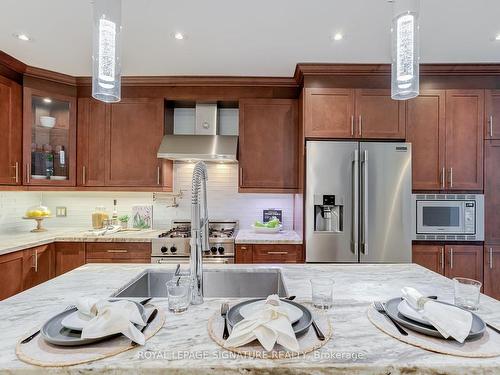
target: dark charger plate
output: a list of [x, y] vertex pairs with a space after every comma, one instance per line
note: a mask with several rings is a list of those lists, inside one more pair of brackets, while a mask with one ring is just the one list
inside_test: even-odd
[[[304, 306], [298, 303], [284, 299], [280, 299], [282, 303], [288, 303], [302, 310], [303, 314], [301, 318], [296, 322], [292, 326], [297, 338], [307, 333], [312, 323], [313, 319], [312, 314], [310, 310]], [[251, 299], [237, 304], [233, 306], [228, 310], [227, 317], [228, 324], [232, 327], [243, 319], [239, 312], [242, 307], [248, 304], [253, 303], [257, 301], [264, 300], [262, 297], [258, 299]]]
[[[385, 305], [388, 315], [404, 327], [429, 336], [444, 338], [433, 326], [417, 322], [402, 315], [398, 310], [398, 306], [401, 301], [401, 298], [394, 298], [387, 301]], [[485, 323], [480, 317], [473, 313], [472, 312], [473, 318], [472, 325], [470, 333], [466, 340], [471, 340], [479, 338], [484, 334], [486, 327]], [[444, 302], [436, 301], [438, 303], [449, 304]]]

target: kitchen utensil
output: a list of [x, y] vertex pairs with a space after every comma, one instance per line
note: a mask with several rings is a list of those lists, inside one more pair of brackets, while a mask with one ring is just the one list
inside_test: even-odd
[[401, 334], [407, 336], [408, 334], [392, 317], [388, 314], [385, 307], [381, 302], [377, 301], [373, 303], [375, 304], [374, 305], [375, 309], [380, 313], [386, 316], [395, 326]]
[[227, 313], [229, 309], [229, 305], [227, 303], [223, 303], [221, 306], [221, 316], [223, 317], [224, 321], [223, 339], [225, 340], [229, 337], [229, 333], [227, 321]]
[[40, 116], [40, 125], [43, 127], [48, 128], [52, 128], [54, 127], [56, 122], [56, 118], [55, 117], [47, 116]]
[[[150, 324], [156, 317], [158, 312], [158, 309], [155, 308], [149, 316], [148, 321], [147, 319], [146, 325], [140, 330], [142, 334]], [[132, 342], [132, 346], [136, 346], [139, 345], [138, 343], [134, 342]]]
[[[267, 300], [262, 300], [242, 306], [239, 312], [243, 318], [247, 318], [254, 313], [262, 308], [265, 304]], [[298, 321], [303, 315], [303, 311], [299, 308], [291, 304], [286, 303], [282, 303], [281, 306], [287, 313], [290, 320], [292, 324]], [[291, 301], [288, 298], [287, 301]]]
[[[29, 342], [39, 334], [41, 330], [40, 329], [38, 330], [26, 338], [21, 341], [21, 344], [24, 344]], [[74, 309], [76, 307], [73, 305], [71, 305], [65, 308], [67, 309], [63, 310], [66, 311]]]
[[310, 280], [311, 285], [312, 289], [312, 303], [314, 307], [325, 310], [331, 308], [333, 304], [333, 290], [334, 280], [330, 278], [324, 277], [316, 278]]
[[292, 301], [297, 297], [294, 295], [287, 297], [284, 299], [291, 301]]
[[[300, 337], [306, 333], [311, 325], [313, 320], [311, 311], [306, 307], [296, 302], [283, 299], [281, 301], [295, 306], [302, 310], [303, 314], [301, 318], [296, 323], [292, 324], [292, 329], [294, 330], [296, 337]], [[228, 324], [232, 327], [240, 321], [244, 319], [242, 315], [239, 312], [242, 306], [259, 301], [264, 299], [249, 299], [251, 300], [244, 301], [233, 306], [228, 310], [227, 317]]]
[[454, 302], [456, 306], [475, 311], [479, 308], [480, 294], [482, 283], [478, 281], [472, 279], [457, 277], [453, 278], [454, 286]]
[[324, 341], [325, 340], [325, 336], [324, 335], [316, 323], [315, 320], [312, 320], [312, 325], [316, 334], [316, 335], [320, 341]]
[[[385, 304], [385, 308], [388, 315], [390, 317], [399, 324], [407, 328], [430, 336], [444, 338], [434, 327], [414, 321], [415, 320], [410, 319], [399, 313], [398, 306], [401, 301], [399, 297], [388, 300]], [[473, 313], [471, 313], [473, 317], [472, 325], [470, 333], [466, 340], [471, 340], [482, 336], [486, 328], [486, 325], [480, 317]], [[439, 301], [435, 302], [451, 305], [447, 303]]]

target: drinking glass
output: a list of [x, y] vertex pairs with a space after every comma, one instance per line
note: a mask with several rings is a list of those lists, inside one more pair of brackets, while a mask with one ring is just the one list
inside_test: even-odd
[[310, 279], [312, 290], [312, 302], [313, 306], [319, 309], [328, 309], [332, 307], [333, 303], [333, 290], [334, 280], [330, 278], [325, 277]]
[[187, 277], [175, 277], [171, 280], [166, 283], [168, 299], [168, 306], [169, 310], [175, 313], [181, 313], [187, 310], [189, 305], [191, 301], [191, 279]]
[[455, 305], [469, 310], [477, 310], [479, 307], [480, 295], [480, 291], [482, 284], [481, 282], [472, 279], [456, 277], [453, 278], [454, 284], [454, 299]]

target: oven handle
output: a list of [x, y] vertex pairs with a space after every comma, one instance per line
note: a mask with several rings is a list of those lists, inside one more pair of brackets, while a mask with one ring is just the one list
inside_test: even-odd
[[[175, 257], [177, 258], [165, 258], [161, 257], [159, 258], [151, 258], [151, 263], [160, 264], [188, 264], [190, 259], [189, 257], [183, 258]], [[206, 264], [233, 264], [234, 262], [234, 258], [227, 257], [225, 258], [203, 259], [203, 263]]]

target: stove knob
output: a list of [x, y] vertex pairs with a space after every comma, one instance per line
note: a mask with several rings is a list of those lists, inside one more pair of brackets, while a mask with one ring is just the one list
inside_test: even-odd
[[210, 250], [204, 250], [204, 255], [210, 255]]
[[162, 246], [160, 250], [161, 250], [162, 253], [166, 253], [168, 250], [169, 249], [165, 246]]
[[225, 247], [220, 246], [219, 248], [218, 246], [218, 250], [219, 254], [224, 254], [225, 249], [223, 248]]
[[210, 248], [210, 250], [212, 254], [216, 254], [217, 252], [217, 247], [214, 246]]
[[170, 249], [171, 253], [173, 253], [177, 252], [177, 248], [174, 246], [173, 245]]

